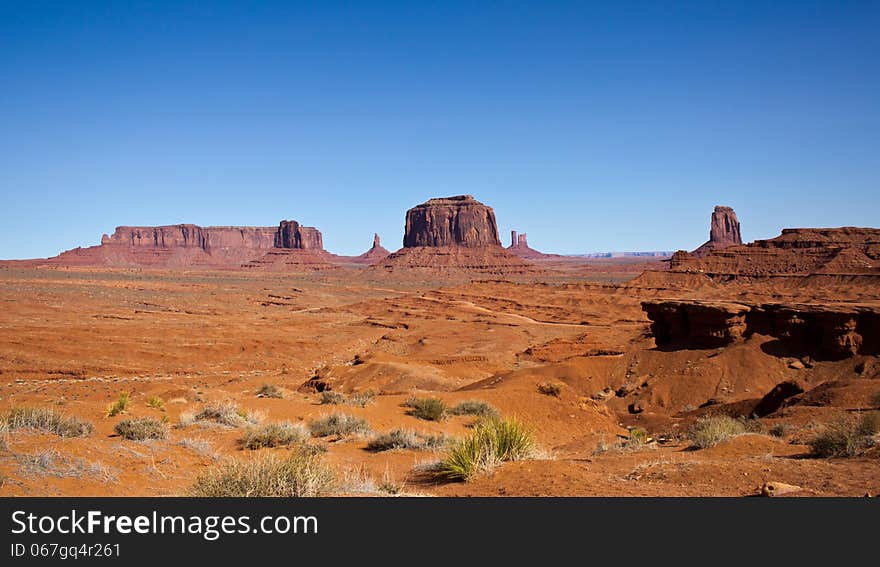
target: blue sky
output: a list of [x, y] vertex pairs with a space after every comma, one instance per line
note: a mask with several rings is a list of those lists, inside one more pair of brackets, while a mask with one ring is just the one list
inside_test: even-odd
[[503, 239], [513, 229], [528, 233], [532, 247], [557, 253], [694, 248], [707, 238], [712, 206], [726, 203], [737, 210], [746, 240], [775, 236], [785, 226], [880, 226], [880, 3], [834, 2], [59, 2], [0, 1], [0, 258], [46, 257], [72, 247], [92, 245], [117, 225], [192, 223], [204, 225], [275, 225], [283, 217], [321, 228], [328, 250], [351, 255], [368, 249], [374, 231], [392, 251], [401, 245], [405, 210], [431, 197], [468, 193], [494, 207]]

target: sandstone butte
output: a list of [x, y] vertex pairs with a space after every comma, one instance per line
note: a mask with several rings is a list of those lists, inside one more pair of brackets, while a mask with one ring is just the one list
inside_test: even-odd
[[515, 230], [511, 230], [511, 244], [506, 249], [518, 257], [530, 260], [538, 260], [548, 258], [564, 258], [563, 256], [552, 254], [546, 254], [534, 249], [529, 246], [526, 233], [518, 233]]
[[472, 195], [460, 195], [429, 200], [407, 211], [403, 248], [392, 254], [376, 265], [378, 269], [393, 271], [415, 268], [446, 271], [451, 270], [496, 274], [529, 273], [537, 270], [530, 264], [501, 247], [495, 215], [492, 208], [478, 201]]
[[713, 250], [719, 250], [732, 246], [742, 244], [740, 228], [740, 224], [734, 211], [731, 207], [723, 206], [715, 206], [711, 219], [709, 240], [691, 253], [696, 256], [702, 256]]

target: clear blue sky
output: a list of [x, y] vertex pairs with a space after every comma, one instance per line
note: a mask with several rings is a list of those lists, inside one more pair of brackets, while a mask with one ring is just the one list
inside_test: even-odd
[[726, 203], [737, 210], [746, 240], [771, 237], [787, 226], [880, 226], [880, 3], [834, 2], [329, 2], [56, 2], [0, 1], [0, 258], [46, 257], [72, 247], [98, 244], [101, 234], [123, 224], [275, 225], [283, 217], [321, 228], [326, 248], [337, 253], [361, 253], [378, 231], [389, 249], [401, 246], [405, 210], [431, 197], [468, 193], [494, 207], [504, 241], [511, 228], [526, 232], [534, 248], [560, 253], [695, 248], [707, 238], [712, 206]]

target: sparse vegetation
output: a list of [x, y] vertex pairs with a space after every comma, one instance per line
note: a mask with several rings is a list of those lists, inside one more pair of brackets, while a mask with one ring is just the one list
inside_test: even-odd
[[699, 418], [691, 428], [689, 432], [689, 437], [695, 447], [702, 449], [712, 447], [720, 443], [748, 432], [746, 425], [742, 420], [738, 420], [727, 416], [720, 415], [718, 416], [708, 416]]
[[180, 439], [177, 443], [177, 445], [187, 448], [201, 455], [206, 456], [214, 460], [219, 460], [219, 454], [214, 449], [210, 441], [204, 439], [187, 437]]
[[9, 427], [4, 421], [0, 421], [0, 451], [6, 451], [10, 450], [8, 443], [9, 431]]
[[369, 433], [370, 429], [367, 421], [362, 418], [342, 413], [335, 413], [329, 415], [323, 416], [309, 423], [309, 428], [313, 436], [318, 437], [324, 437], [335, 435], [342, 437], [365, 434]]
[[303, 424], [286, 421], [275, 423], [269, 423], [248, 430], [239, 441], [242, 448], [252, 450], [305, 443], [310, 437], [309, 431]]
[[537, 388], [540, 393], [546, 395], [556, 397], [560, 397], [562, 390], [562, 385], [557, 383], [551, 382], [544, 382], [539, 384], [538, 384]]
[[387, 433], [381, 434], [373, 438], [368, 442], [367, 449], [376, 452], [404, 449], [414, 449], [418, 450], [429, 449], [438, 449], [443, 447], [449, 442], [449, 438], [443, 434], [437, 435], [425, 434], [409, 429], [395, 429]]
[[790, 431], [792, 427], [788, 424], [784, 423], [778, 423], [770, 428], [768, 432], [772, 436], [780, 438], [784, 437]]
[[130, 404], [130, 394], [127, 392], [122, 392], [116, 400], [108, 406], [106, 417], [113, 417], [125, 412]]
[[323, 405], [340, 405], [345, 403], [346, 399], [345, 395], [341, 393], [334, 391], [325, 391], [321, 393], [320, 403]]
[[471, 415], [481, 417], [489, 417], [498, 416], [499, 414], [496, 408], [483, 401], [477, 400], [467, 400], [459, 403], [448, 410], [449, 414], [458, 416], [465, 415]]
[[200, 497], [312, 497], [325, 495], [331, 492], [335, 483], [334, 473], [330, 467], [324, 463], [321, 456], [310, 452], [296, 451], [282, 457], [271, 454], [250, 460], [232, 460], [199, 477], [189, 491], [189, 495]]
[[259, 390], [257, 391], [256, 396], [262, 398], [271, 398], [280, 399], [284, 397], [281, 391], [277, 386], [268, 384], [263, 384]]
[[419, 419], [430, 421], [442, 421], [446, 416], [448, 408], [442, 399], [429, 397], [427, 398], [411, 398], [406, 401], [404, 405], [410, 408], [409, 414]]
[[8, 410], [0, 417], [0, 422], [4, 423], [6, 431], [27, 430], [40, 431], [57, 435], [64, 438], [89, 436], [95, 428], [92, 423], [74, 416], [63, 415], [50, 408], [30, 407], [16, 407]]
[[468, 480], [479, 474], [489, 474], [502, 462], [527, 459], [534, 455], [536, 449], [533, 433], [515, 418], [487, 418], [478, 421], [473, 430], [468, 436], [453, 444], [449, 451], [436, 470], [435, 475], [450, 480]]
[[198, 413], [193, 416], [194, 421], [211, 421], [223, 425], [234, 427], [240, 427], [252, 424], [257, 424], [263, 419], [259, 413], [239, 408], [234, 402], [227, 401], [209, 405], [205, 407]]
[[376, 395], [374, 391], [367, 390], [367, 391], [355, 393], [349, 396], [339, 392], [333, 391], [324, 391], [321, 396], [320, 403], [326, 405], [348, 405], [356, 407], [364, 407], [373, 401]]
[[636, 427], [629, 430], [628, 434], [625, 438], [619, 439], [614, 443], [610, 445], [606, 443], [604, 439], [600, 441], [593, 453], [595, 455], [610, 452], [626, 452], [637, 451], [649, 447], [655, 447], [645, 429]]
[[880, 430], [880, 412], [871, 412], [860, 417], [861, 418], [847, 417], [826, 425], [809, 443], [813, 455], [820, 458], [837, 457], [850, 457], [855, 456], [874, 445], [874, 437]]
[[131, 419], [124, 420], [116, 424], [114, 431], [122, 437], [128, 440], [141, 441], [151, 439], [165, 439], [168, 433], [167, 426], [162, 422], [152, 418], [147, 417], [143, 418]]
[[147, 405], [153, 409], [164, 410], [164, 401], [161, 397], [155, 396], [151, 396], [147, 401]]
[[29, 477], [50, 476], [61, 478], [78, 478], [89, 477], [98, 479], [104, 482], [116, 481], [117, 477], [115, 470], [99, 462], [88, 462], [83, 459], [64, 455], [53, 449], [48, 449], [32, 454], [14, 455], [22, 475]]

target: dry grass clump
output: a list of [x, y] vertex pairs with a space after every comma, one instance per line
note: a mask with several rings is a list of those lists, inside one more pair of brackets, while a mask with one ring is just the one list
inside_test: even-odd
[[404, 406], [410, 408], [408, 414], [420, 419], [428, 421], [441, 421], [446, 417], [448, 409], [446, 405], [441, 399], [432, 397], [420, 398], [412, 397], [405, 401]]
[[231, 460], [219, 466], [198, 478], [188, 492], [191, 496], [216, 498], [221, 497], [311, 497], [327, 495], [332, 491], [335, 484], [335, 476], [333, 470], [325, 463], [320, 455], [311, 452], [295, 451], [283, 457], [271, 454], [248, 460]]
[[701, 449], [712, 447], [720, 443], [749, 432], [749, 429], [744, 421], [732, 418], [728, 416], [718, 415], [720, 416], [710, 416], [699, 418], [690, 429], [689, 436], [694, 446]]
[[342, 393], [334, 391], [323, 391], [319, 403], [326, 405], [347, 405], [357, 407], [364, 407], [373, 401], [376, 395], [373, 391], [367, 390], [367, 391], [355, 393], [348, 396]]
[[8, 432], [19, 430], [27, 430], [38, 431], [55, 434], [63, 438], [82, 437], [90, 435], [94, 430], [94, 425], [90, 422], [77, 417], [61, 414], [50, 408], [32, 407], [15, 407], [4, 412], [0, 418], [0, 423], [4, 424], [4, 429]]
[[283, 398], [282, 392], [277, 386], [268, 384], [263, 384], [259, 390], [257, 391], [256, 396], [262, 398], [272, 398], [279, 399]]
[[453, 444], [444, 458], [435, 468], [434, 473], [438, 477], [450, 480], [468, 480], [479, 474], [490, 474], [500, 463], [531, 458], [537, 453], [533, 432], [515, 418], [483, 418], [477, 422], [469, 435]]
[[370, 430], [368, 422], [362, 418], [342, 413], [335, 413], [329, 415], [323, 416], [310, 422], [309, 427], [312, 435], [316, 437], [324, 437], [335, 435], [342, 437], [357, 435], [367, 434]]
[[560, 397], [562, 389], [562, 385], [557, 383], [551, 382], [540, 383], [537, 387], [538, 391], [542, 394], [551, 396], [556, 397]]
[[239, 441], [242, 448], [253, 450], [298, 444], [302, 444], [308, 441], [310, 434], [304, 424], [287, 421], [273, 423], [268, 423], [248, 430]]
[[497, 409], [486, 402], [479, 400], [467, 400], [459, 403], [448, 410], [448, 414], [457, 416], [466, 415], [471, 415], [481, 417], [496, 417], [500, 414]]
[[[229, 401], [216, 403], [206, 406], [198, 413], [191, 417], [193, 421], [208, 421], [232, 427], [239, 427], [256, 424], [262, 420], [262, 416], [257, 412], [250, 411], [241, 408], [233, 402]], [[183, 414], [182, 414], [181, 424], [184, 425]]]
[[602, 439], [592, 454], [597, 455], [608, 452], [629, 452], [638, 451], [647, 448], [654, 448], [656, 445], [649, 436], [646, 429], [636, 427], [629, 430], [628, 434], [625, 438], [619, 439], [613, 444], [609, 445]]
[[373, 438], [368, 442], [367, 449], [371, 451], [379, 452], [393, 450], [411, 449], [420, 450], [432, 450], [441, 448], [448, 444], [449, 440], [447, 436], [442, 434], [438, 435], [424, 434], [411, 429], [395, 429], [387, 433], [381, 434]]
[[161, 397], [155, 396], [151, 396], [147, 401], [147, 405], [153, 409], [164, 410], [164, 401]]
[[125, 439], [129, 440], [140, 441], [151, 439], [166, 439], [168, 432], [167, 424], [152, 418], [146, 417], [144, 418], [130, 419], [124, 420], [116, 424], [114, 431]]
[[870, 412], [858, 418], [848, 417], [826, 425], [809, 443], [813, 455], [820, 458], [837, 457], [850, 457], [858, 455], [875, 444], [875, 437], [880, 430], [880, 412]]

